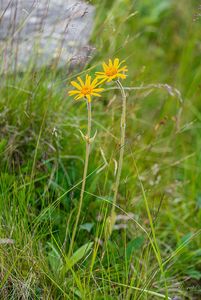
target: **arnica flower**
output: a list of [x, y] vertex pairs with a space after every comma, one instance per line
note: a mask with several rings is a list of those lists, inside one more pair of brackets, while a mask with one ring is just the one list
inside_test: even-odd
[[99, 83], [97, 78], [95, 78], [92, 82], [91, 79], [91, 75], [90, 77], [87, 73], [85, 80], [85, 82], [79, 77], [77, 77], [77, 81], [79, 82], [73, 81], [72, 80], [71, 85], [77, 89], [69, 91], [69, 95], [71, 96], [75, 96], [74, 100], [80, 100], [78, 99], [84, 98], [88, 100], [88, 102], [91, 102], [91, 96], [95, 96], [99, 97], [102, 96], [98, 93], [104, 90], [103, 88], [97, 88], [98, 85], [100, 85], [100, 81]]
[[128, 71], [127, 66], [123, 66], [121, 67], [122, 64], [126, 62], [124, 61], [120, 62], [118, 58], [115, 58], [113, 63], [111, 59], [109, 59], [109, 64], [104, 63], [102, 64], [104, 72], [96, 72], [97, 79], [102, 79], [102, 81], [106, 81], [109, 82], [113, 80], [114, 79], [119, 79], [117, 78], [125, 79], [126, 77], [125, 72], [127, 72]]

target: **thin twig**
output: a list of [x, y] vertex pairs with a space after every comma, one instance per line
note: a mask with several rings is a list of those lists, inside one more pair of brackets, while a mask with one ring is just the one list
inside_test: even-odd
[[[144, 85], [133, 87], [123, 87], [124, 91], [126, 90], [131, 91], [145, 90], [150, 89], [163, 89], [167, 91], [169, 95], [173, 97], [177, 97], [180, 102], [183, 103], [183, 98], [182, 100], [181, 92], [177, 89], [173, 87], [168, 84], [165, 84], [160, 83], [156, 84], [152, 84]], [[118, 87], [111, 87], [104, 90], [103, 92], [107, 92], [107, 91], [120, 89], [121, 90], [120, 86], [116, 86]]]

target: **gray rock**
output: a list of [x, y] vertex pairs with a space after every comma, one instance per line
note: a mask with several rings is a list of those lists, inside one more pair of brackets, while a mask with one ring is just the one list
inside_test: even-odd
[[4, 72], [15, 69], [20, 70], [24, 70], [31, 66], [36, 68], [51, 65], [56, 67], [60, 67], [81, 62], [86, 61], [92, 48], [88, 44], [93, 25], [94, 7], [82, 1], [74, 0], [0, 0], [0, 50], [3, 61], [2, 67]]

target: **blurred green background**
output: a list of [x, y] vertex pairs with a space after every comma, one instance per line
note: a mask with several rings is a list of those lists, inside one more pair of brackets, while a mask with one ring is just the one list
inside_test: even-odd
[[[47, 69], [33, 72], [28, 69], [26, 73], [2, 76], [2, 85], [0, 93], [1, 133], [0, 149], [1, 161], [1, 193], [0, 197], [1, 227], [0, 232], [2, 237], [10, 237], [15, 240], [15, 246], [1, 247], [2, 299], [20, 299], [24, 294], [20, 287], [24, 284], [30, 299], [157, 299], [161, 298], [144, 291], [149, 289], [165, 295], [164, 279], [157, 264], [157, 260], [147, 237], [132, 220], [122, 220], [122, 214], [129, 214], [152, 235], [139, 180], [136, 172], [135, 163], [138, 168], [154, 222], [155, 234], [165, 268], [166, 283], [171, 299], [200, 299], [201, 262], [200, 237], [201, 211], [201, 106], [200, 102], [201, 76], [200, 56], [201, 52], [201, 12], [198, 1], [144, 0], [89, 0], [96, 8], [95, 23], [91, 43], [96, 49], [92, 58], [82, 70], [69, 71], [68, 67], [62, 70]], [[76, 102], [67, 95], [71, 79], [90, 71], [93, 75], [101, 67], [101, 63], [115, 57], [125, 60], [128, 67], [128, 77], [123, 83], [125, 88], [139, 88], [126, 90], [128, 98], [125, 156], [118, 200], [120, 206], [118, 223], [105, 249], [101, 242], [95, 254], [94, 268], [89, 275], [90, 259], [85, 259], [71, 271], [65, 271], [65, 259], [78, 205], [80, 188], [77, 184], [82, 177], [85, 144], [80, 138], [79, 129], [86, 131], [86, 108], [84, 102]], [[99, 132], [92, 147], [87, 184], [80, 226], [76, 241], [76, 249], [90, 241], [103, 240], [104, 219], [110, 209], [113, 191], [115, 163], [118, 159], [121, 104], [119, 91], [110, 89], [114, 84], [108, 85], [101, 99], [94, 99], [92, 106], [93, 121], [91, 130]], [[32, 283], [28, 285], [31, 275]], [[135, 291], [132, 287], [141, 288]]]

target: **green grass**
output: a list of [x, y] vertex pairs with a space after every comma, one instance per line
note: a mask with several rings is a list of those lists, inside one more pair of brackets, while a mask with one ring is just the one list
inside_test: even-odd
[[[100, 299], [144, 300], [173, 298], [195, 300], [200, 299], [201, 267], [201, 241], [200, 237], [201, 211], [201, 167], [201, 114], [200, 93], [201, 71], [200, 57], [201, 37], [201, 19], [193, 20], [199, 12], [197, 1], [170, 1], [96, 0], [96, 20], [91, 42], [96, 49], [95, 56], [82, 70], [69, 74], [68, 69], [57, 71], [53, 69], [44, 69], [40, 71], [2, 75], [0, 94], [1, 131], [0, 156], [1, 173], [0, 177], [0, 299]], [[86, 188], [80, 222], [79, 231], [76, 236], [73, 256], [68, 256], [69, 246], [78, 206], [84, 162], [85, 145], [78, 130], [85, 132], [87, 117], [85, 103], [74, 101], [66, 95], [71, 79], [91, 69], [92, 74], [100, 68], [102, 61], [111, 58], [125, 59], [129, 70], [127, 79], [123, 83], [125, 87], [142, 87], [136, 90], [127, 90], [127, 120], [125, 154], [116, 210], [118, 219], [109, 241], [105, 240], [105, 223], [111, 209], [111, 202], [113, 198], [115, 177], [115, 165], [118, 160], [121, 106], [121, 96], [119, 90], [110, 90], [111, 84], [100, 99], [94, 99], [92, 106], [92, 133], [98, 132], [91, 150]], [[178, 100], [177, 89], [181, 94], [183, 104]], [[158, 84], [168, 84], [173, 90]]]

